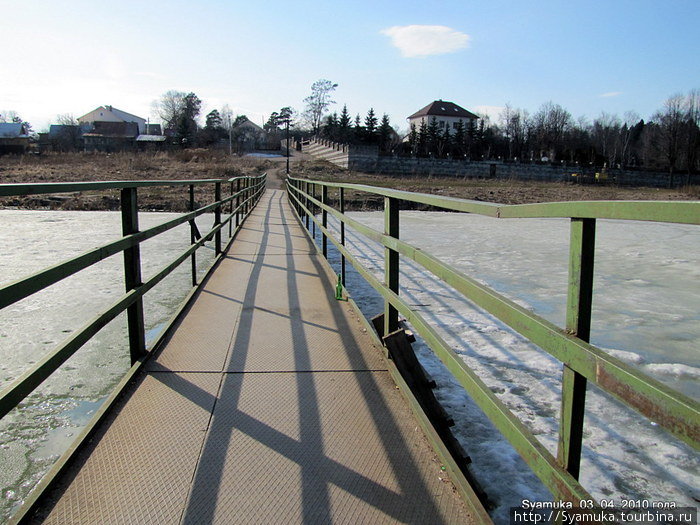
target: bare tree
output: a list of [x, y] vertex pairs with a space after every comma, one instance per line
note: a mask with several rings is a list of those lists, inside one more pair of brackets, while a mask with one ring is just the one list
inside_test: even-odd
[[153, 114], [162, 121], [164, 128], [175, 129], [181, 116], [182, 111], [187, 93], [174, 90], [169, 90], [152, 103]]
[[682, 132], [685, 122], [684, 99], [683, 95], [677, 94], [666, 100], [664, 104], [664, 108], [656, 113], [652, 118], [658, 126], [660, 137], [659, 146], [665, 157], [668, 163], [669, 175], [669, 186], [673, 186], [675, 172], [681, 146], [682, 138]]
[[571, 114], [558, 104], [555, 104], [550, 101], [541, 106], [539, 110], [533, 115], [532, 120], [533, 132], [538, 146], [541, 150], [545, 150], [551, 161], [556, 159], [557, 151], [561, 146], [564, 134], [571, 123]]
[[78, 122], [72, 114], [67, 113], [65, 114], [58, 114], [55, 119], [55, 120], [58, 125], [71, 126], [77, 126]]
[[607, 166], [612, 167], [615, 163], [617, 152], [621, 123], [618, 116], [602, 112], [600, 116], [594, 120], [592, 128], [592, 136], [594, 144], [598, 151], [606, 160]]
[[21, 123], [22, 119], [16, 111], [12, 110], [0, 110], [0, 122], [5, 123]]
[[695, 90], [691, 91], [685, 98], [685, 142], [684, 146], [686, 150], [686, 165], [687, 171], [686, 184], [690, 184], [690, 174], [697, 171], [697, 161], [700, 148], [700, 90]]
[[529, 116], [527, 111], [517, 108], [512, 108], [508, 102], [499, 117], [502, 132], [508, 143], [508, 158], [521, 157], [522, 159], [523, 150], [527, 142]]
[[306, 106], [304, 113], [305, 118], [307, 119], [314, 133], [318, 133], [324, 115], [327, 109], [330, 105], [336, 103], [331, 98], [331, 93], [337, 88], [337, 84], [325, 79], [320, 79], [312, 84], [310, 96], [304, 99]]
[[629, 164], [630, 145], [635, 125], [640, 121], [639, 115], [633, 111], [626, 111], [619, 132], [619, 139], [621, 151], [621, 166], [623, 168]]

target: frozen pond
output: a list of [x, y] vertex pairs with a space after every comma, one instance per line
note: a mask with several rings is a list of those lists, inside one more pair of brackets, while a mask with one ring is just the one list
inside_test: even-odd
[[[23, 499], [79, 432], [130, 366], [125, 314], [121, 314], [72, 357], [33, 394], [0, 422], [0, 490], [0, 522]], [[118, 299], [124, 292], [122, 255], [118, 254], [0, 311], [0, 388], [3, 388], [90, 319]], [[0, 272], [2, 285], [21, 278], [121, 236], [121, 218], [119, 212], [59, 212], [4, 210], [0, 212]], [[148, 343], [154, 340], [191, 288], [191, 269], [189, 260], [143, 297]], [[141, 244], [142, 274], [145, 281], [187, 248], [190, 241], [189, 225], [185, 224]], [[177, 216], [169, 213], [139, 213], [140, 228], [145, 229]], [[200, 277], [213, 260], [213, 249], [210, 242], [197, 253]], [[213, 223], [213, 216], [204, 215], [197, 219], [199, 230], [206, 233]]]
[[[695, 399], [700, 397], [700, 230], [697, 226], [598, 220], [591, 343]], [[568, 265], [569, 220], [552, 219], [499, 220], [467, 214], [407, 211], [400, 214], [402, 238], [558, 325], [564, 327]], [[401, 259], [400, 295], [436, 327], [447, 342], [552, 453], [556, 455], [562, 364], [491, 316], [486, 314], [412, 261]], [[667, 500], [694, 506], [700, 498], [699, 462], [696, 452], [592, 386], [588, 389], [581, 482], [597, 498]], [[454, 430], [474, 462], [473, 471], [498, 506], [494, 515], [496, 523], [507, 522], [508, 507], [518, 505], [521, 499], [551, 500], [551, 496], [511, 447], [491, 425], [428, 348], [419, 339], [416, 348], [422, 363], [440, 384], [436, 394], [457, 422]], [[347, 230], [348, 244], [364, 265], [383, 281], [383, 247]], [[355, 272], [349, 272], [348, 288], [368, 318], [382, 312], [382, 300]], [[382, 212], [356, 212], [348, 215], [380, 231], [384, 229]], [[331, 249], [331, 260], [337, 266], [338, 253]]]

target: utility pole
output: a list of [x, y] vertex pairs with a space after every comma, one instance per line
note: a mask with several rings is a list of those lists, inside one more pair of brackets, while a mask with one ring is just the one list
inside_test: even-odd
[[290, 143], [289, 128], [290, 120], [288, 116], [285, 120], [286, 124], [286, 148], [287, 152], [286, 153], [286, 174], [289, 175], [290, 171], [290, 165], [289, 167], [290, 159], [290, 146], [289, 141]]

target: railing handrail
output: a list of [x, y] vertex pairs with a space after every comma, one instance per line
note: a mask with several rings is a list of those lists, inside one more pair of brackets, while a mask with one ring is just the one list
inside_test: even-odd
[[[582, 225], [590, 230], [597, 218], [650, 220], [639, 214], [645, 209], [654, 213], [658, 221], [700, 224], [700, 201], [681, 207], [686, 215], [675, 221], [672, 212], [688, 203], [667, 202], [658, 208], [649, 203], [637, 210], [628, 202], [616, 208], [609, 202], [548, 203], [543, 205], [522, 205], [504, 206], [354, 184], [332, 183], [289, 177], [287, 185], [290, 200], [299, 217], [310, 218], [321, 231], [325, 255], [327, 238], [339, 249], [343, 268], [346, 258], [395, 311], [406, 318], [490, 419], [557, 498], [575, 502], [591, 498], [577, 480], [581, 435], [583, 420], [583, 405], [586, 380], [590, 380], [626, 404], [696, 449], [700, 448], [700, 404], [596, 347], [588, 342], [589, 326], [577, 319], [587, 317], [590, 325], [590, 298], [572, 301], [572, 295], [592, 290], [593, 238], [585, 239], [577, 233]], [[546, 212], [572, 220], [569, 297], [567, 308], [567, 329], [562, 329], [522, 307], [422, 250], [403, 241], [389, 232], [397, 207], [393, 200], [400, 198], [459, 211], [467, 211], [497, 218], [529, 218]], [[492, 314], [564, 364], [562, 412], [567, 411], [567, 421], [560, 426], [560, 457], [555, 458], [464, 362], [425, 319], [398, 295], [398, 267], [390, 268], [389, 257], [393, 252], [415, 261], [480, 307]], [[385, 233], [379, 232], [343, 214], [345, 189], [364, 191], [385, 196]], [[344, 233], [346, 225], [385, 247], [385, 283], [374, 276], [344, 246]], [[341, 241], [336, 240], [326, 224], [329, 212], [341, 222]], [[340, 188], [340, 212], [328, 205], [327, 187]], [[323, 187], [321, 200], [316, 198], [315, 185]], [[316, 217], [316, 209], [323, 211], [321, 219]], [[569, 405], [580, 404], [578, 413]], [[573, 382], [574, 377], [582, 378], [582, 384]], [[590, 275], [582, 279], [577, 272]], [[572, 285], [572, 274], [578, 281]]]
[[27, 183], [8, 183], [0, 184], [0, 197], [19, 196], [45, 194], [67, 193], [85, 191], [166, 186], [178, 186], [203, 185], [221, 183], [228, 183], [246, 179], [259, 179], [266, 174], [261, 175], [241, 176], [219, 179], [166, 180], [151, 180], [129, 181], [125, 180], [107, 181], [69, 182]]
[[320, 181], [289, 177], [290, 182], [306, 182], [325, 187], [349, 189], [391, 198], [429, 205], [453, 211], [472, 213], [497, 218], [586, 218], [648, 221], [689, 224], [700, 224], [700, 201], [570, 201], [511, 205], [471, 200], [360, 184]]
[[[40, 384], [102, 328], [119, 314], [132, 307], [150, 290], [210, 239], [217, 237], [217, 256], [220, 252], [220, 232], [226, 224], [231, 224], [235, 216], [238, 229], [241, 215], [248, 215], [264, 190], [266, 172], [260, 175], [238, 177], [223, 180], [215, 179], [207, 180], [175, 181], [179, 185], [192, 186], [205, 183], [214, 184], [218, 198], [212, 203], [184, 214], [176, 218], [146, 230], [125, 234], [118, 239], [83, 253], [73, 258], [0, 287], [0, 309], [16, 302], [50, 286], [57, 282], [117, 253], [137, 249], [144, 241], [185, 223], [190, 222], [192, 230], [194, 218], [209, 211], [214, 211], [217, 219], [211, 229], [195, 241], [194, 236], [190, 247], [145, 282], [138, 282], [109, 307], [97, 315], [63, 342], [53, 351], [48, 353], [0, 392], [0, 419], [15, 407]], [[130, 190], [147, 186], [168, 186], [171, 181], [150, 184], [126, 181], [119, 183], [108, 183], [113, 189]], [[230, 183], [232, 193], [223, 199], [220, 195], [220, 188], [222, 183]], [[221, 220], [220, 211], [223, 204], [232, 203], [227, 217]], [[232, 184], [238, 180], [238, 189], [234, 193]], [[57, 183], [75, 188], [76, 183]], [[93, 189], [105, 189], [100, 183], [85, 183], [101, 186]], [[132, 364], [137, 360], [132, 347]], [[240, 182], [253, 181], [242, 188]], [[234, 209], [233, 202], [234, 198], [237, 204]], [[17, 187], [25, 185], [5, 185]]]

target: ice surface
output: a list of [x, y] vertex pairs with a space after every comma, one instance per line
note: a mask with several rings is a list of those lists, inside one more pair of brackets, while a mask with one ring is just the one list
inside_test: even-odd
[[[0, 504], [0, 521], [7, 517], [79, 433], [97, 408], [130, 366], [125, 317], [123, 313], [103, 329], [61, 367], [18, 407], [0, 421], [0, 464], [14, 466], [3, 470]], [[118, 254], [0, 311], [0, 389], [4, 387], [123, 294], [123, 257]], [[6, 284], [120, 237], [121, 221], [119, 212], [59, 212], [3, 210], [0, 215], [0, 283]], [[191, 270], [188, 260], [144, 297], [147, 344], [155, 338], [191, 288]], [[182, 225], [141, 244], [142, 274], [145, 281], [186, 249], [190, 242], [189, 225]], [[177, 214], [159, 213], [139, 213], [141, 230], [173, 218]], [[213, 249], [209, 246], [198, 250], [200, 276], [213, 260]], [[205, 215], [196, 219], [201, 232], [207, 231], [213, 222], [213, 216]]]
[[[697, 399], [700, 367], [700, 230], [693, 226], [617, 221], [598, 221], [596, 251], [592, 342], [605, 351]], [[500, 220], [465, 214], [408, 211], [400, 213], [401, 237], [561, 327], [565, 318], [569, 231], [568, 220], [548, 219]], [[561, 393], [561, 364], [496, 319], [482, 311], [412, 261], [401, 259], [401, 296], [437, 328], [444, 339], [552, 453], [556, 454]], [[700, 496], [697, 453], [595, 387], [588, 388], [581, 482], [596, 498], [664, 500], [695, 506]], [[419, 359], [439, 384], [436, 394], [457, 423], [454, 429], [473, 461], [473, 471], [497, 506], [492, 515], [497, 523], [508, 523], [508, 507], [518, 505], [521, 499], [548, 500], [551, 496], [503, 437], [494, 428], [420, 338], [415, 346]], [[347, 244], [360, 261], [382, 281], [384, 248], [346, 229]], [[346, 285], [368, 318], [382, 312], [383, 301], [357, 273], [350, 271]], [[348, 215], [381, 232], [384, 221], [382, 212], [355, 212]], [[338, 253], [331, 249], [329, 260], [338, 267]], [[331, 221], [331, 229], [338, 231], [337, 223]]]

